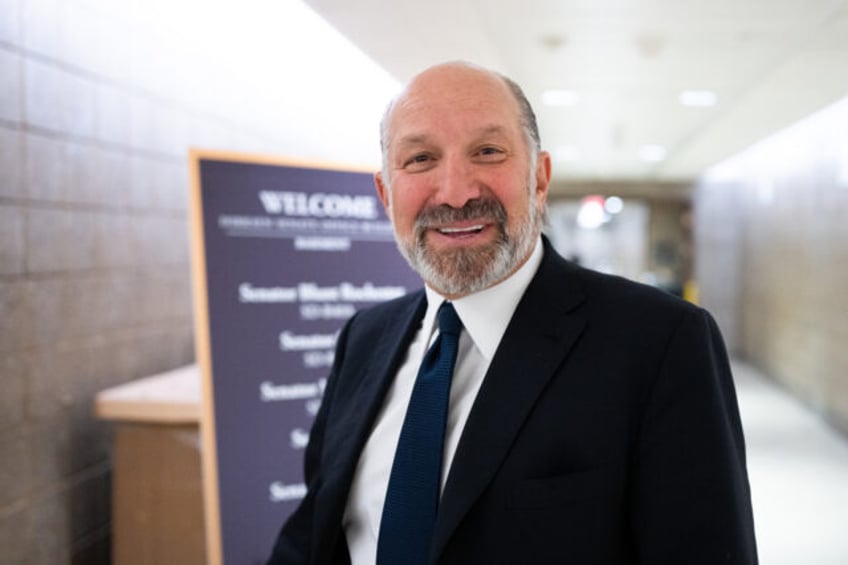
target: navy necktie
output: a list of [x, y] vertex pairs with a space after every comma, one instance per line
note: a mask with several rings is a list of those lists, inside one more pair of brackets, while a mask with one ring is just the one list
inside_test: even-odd
[[439, 308], [439, 335], [425, 356], [418, 373], [402, 428], [391, 472], [382, 516], [377, 549], [377, 565], [412, 565], [427, 564], [440, 492], [443, 446], [451, 380], [456, 358], [462, 324], [451, 304], [446, 302]]

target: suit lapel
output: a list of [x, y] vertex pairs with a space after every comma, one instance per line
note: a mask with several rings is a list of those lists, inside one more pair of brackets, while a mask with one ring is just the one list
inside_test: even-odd
[[[321, 500], [316, 506], [316, 522], [324, 532], [335, 531], [341, 522], [350, 487], [360, 454], [368, 438], [387, 391], [426, 308], [426, 300], [423, 292], [413, 296], [385, 318], [383, 325], [369, 329], [376, 338], [366, 344], [356, 341], [358, 350], [345, 353], [351, 357], [365, 356], [369, 359], [360, 365], [358, 372], [340, 375], [339, 386], [344, 387], [344, 391], [337, 394], [332, 408], [333, 414], [327, 420], [323, 450], [324, 484], [319, 495]], [[333, 547], [316, 547], [317, 552], [333, 551]]]
[[434, 540], [434, 556], [439, 556], [451, 534], [494, 476], [542, 391], [581, 333], [585, 324], [583, 318], [568, 314], [582, 299], [582, 293], [566, 263], [547, 246], [543, 262], [516, 310], [486, 375], [462, 434], [441, 499]]

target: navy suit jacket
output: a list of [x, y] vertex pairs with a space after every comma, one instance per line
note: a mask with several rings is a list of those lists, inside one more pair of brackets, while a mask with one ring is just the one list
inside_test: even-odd
[[[708, 312], [647, 286], [580, 268], [557, 255], [546, 241], [543, 261], [518, 306], [493, 359], [465, 426], [443, 491], [433, 540], [432, 561], [441, 564], [558, 563], [581, 564], [753, 564], [757, 560], [743, 437], [728, 358], [717, 327]], [[356, 464], [388, 389], [426, 310], [423, 290], [356, 314], [340, 334], [335, 361], [304, 459], [308, 494], [279, 534], [269, 564], [335, 564], [349, 561], [341, 522]]]

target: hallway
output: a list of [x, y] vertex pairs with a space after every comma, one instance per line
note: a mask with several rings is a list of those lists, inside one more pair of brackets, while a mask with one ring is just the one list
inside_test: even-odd
[[760, 561], [764, 565], [843, 565], [848, 563], [848, 438], [838, 433], [807, 407], [800, 403], [750, 365], [738, 361], [733, 364], [740, 407], [747, 444], [749, 474], [751, 483]]

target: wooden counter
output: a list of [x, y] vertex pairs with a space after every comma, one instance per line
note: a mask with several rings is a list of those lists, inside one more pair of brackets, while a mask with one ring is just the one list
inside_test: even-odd
[[206, 562], [203, 497], [201, 470], [201, 445], [199, 427], [201, 408], [201, 380], [198, 366], [193, 365], [134, 381], [100, 392], [95, 398], [95, 413], [98, 418], [115, 422], [113, 457], [112, 502], [113, 524], [112, 561], [114, 565], [171, 564], [202, 565]]

